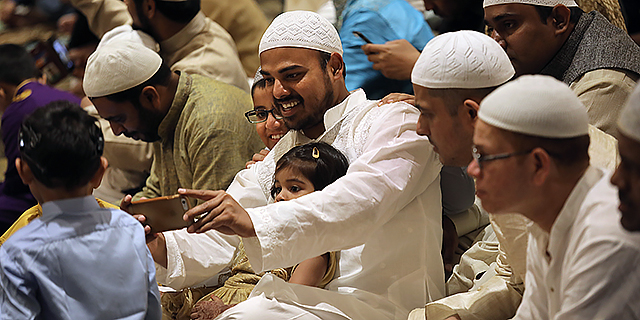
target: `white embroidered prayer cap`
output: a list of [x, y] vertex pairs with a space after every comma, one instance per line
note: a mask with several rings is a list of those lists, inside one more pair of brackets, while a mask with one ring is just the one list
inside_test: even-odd
[[565, 84], [550, 76], [538, 75], [527, 75], [510, 82], [496, 89], [481, 102], [478, 114], [479, 119], [490, 125], [504, 130], [538, 137], [551, 138], [572, 138], [588, 134], [588, 118], [586, 109], [571, 89]]
[[412, 70], [412, 83], [423, 87], [436, 89], [457, 88], [464, 88], [468, 89], [493, 87], [498, 86], [510, 80], [514, 76], [515, 71], [506, 52], [495, 40], [484, 34], [474, 31], [458, 31], [443, 34], [436, 37], [427, 43]]
[[567, 7], [578, 7], [578, 4], [573, 0], [484, 0], [483, 5], [484, 8], [495, 5], [508, 4], [525, 4], [543, 6], [549, 7], [553, 7], [559, 4], [561, 4]]
[[640, 142], [640, 85], [638, 85], [633, 92], [628, 98], [627, 102], [620, 115], [618, 122], [618, 129], [621, 133], [630, 138]]
[[150, 36], [142, 31], [138, 30], [134, 30], [131, 25], [126, 24], [112, 29], [103, 35], [99, 44], [97, 48], [100, 48], [100, 46], [108, 44], [114, 41], [121, 40], [125, 40], [137, 42], [147, 47], [156, 52], [159, 52], [159, 46], [157, 42]]
[[314, 12], [306, 11], [289, 11], [281, 14], [275, 18], [262, 36], [259, 47], [259, 54], [267, 50], [283, 47], [295, 47], [312, 49], [328, 53], [336, 52], [341, 55], [343, 54], [342, 44], [338, 33], [334, 26], [326, 19]]
[[145, 82], [151, 78], [159, 69], [162, 63], [162, 59], [160, 55], [142, 44], [138, 41], [130, 39], [112, 39], [108, 42], [101, 42], [94, 53], [88, 59], [83, 82], [83, 89], [88, 97], [102, 97], [127, 90]]

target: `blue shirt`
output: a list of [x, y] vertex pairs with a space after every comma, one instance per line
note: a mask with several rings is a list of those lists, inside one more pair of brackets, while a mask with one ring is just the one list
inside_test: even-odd
[[15, 233], [0, 248], [0, 319], [161, 319], [160, 297], [155, 277], [155, 266], [146, 244], [144, 231], [140, 223], [128, 214], [116, 209], [102, 209], [91, 195], [87, 197], [48, 202], [42, 205], [43, 215]]
[[343, 22], [340, 31], [340, 36], [344, 51], [343, 58], [346, 65], [346, 86], [349, 91], [362, 88], [370, 99], [379, 99], [392, 92], [413, 93], [412, 85], [410, 80], [394, 80], [384, 77], [381, 72], [372, 68], [373, 63], [368, 60], [366, 54], [361, 50], [361, 46], [365, 44], [364, 40], [353, 35], [352, 31], [359, 31], [375, 44], [383, 44], [391, 40], [405, 39], [420, 51], [434, 36], [423, 15], [404, 0], [349, 0], [342, 14]]

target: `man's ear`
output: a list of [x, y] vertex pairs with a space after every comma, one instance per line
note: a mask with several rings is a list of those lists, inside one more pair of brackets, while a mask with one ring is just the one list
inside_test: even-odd
[[477, 118], [479, 107], [479, 105], [475, 100], [471, 99], [466, 99], [463, 103], [464, 118], [469, 120], [469, 122], [474, 126], [477, 119]]
[[34, 181], [34, 179], [35, 179], [31, 170], [27, 163], [21, 160], [21, 158], [16, 158], [15, 162], [16, 168], [20, 177], [22, 181], [25, 185], [28, 185]]
[[156, 0], [143, 0], [143, 1], [141, 6], [142, 12], [138, 12], [139, 15], [143, 15], [150, 19], [154, 18], [156, 12], [155, 1]]
[[140, 104], [146, 109], [153, 110], [160, 110], [161, 104], [160, 100], [160, 96], [157, 89], [153, 86], [147, 86], [142, 89], [139, 99]]
[[533, 183], [537, 186], [542, 186], [546, 182], [551, 170], [552, 162], [551, 158], [545, 150], [541, 148], [535, 148], [531, 153], [533, 161], [534, 167]]
[[104, 157], [100, 157], [100, 165], [98, 169], [90, 181], [89, 185], [94, 189], [98, 188], [100, 185], [105, 172], [107, 167], [108, 167], [108, 162], [106, 158]]
[[332, 53], [330, 58], [327, 64], [327, 67], [331, 78], [338, 79], [343, 79], [345, 70], [344, 69], [344, 62], [342, 56], [336, 52]]
[[571, 12], [569, 8], [563, 5], [559, 4], [552, 9], [552, 12], [549, 18], [554, 27], [556, 35], [560, 35], [565, 33], [569, 31]]

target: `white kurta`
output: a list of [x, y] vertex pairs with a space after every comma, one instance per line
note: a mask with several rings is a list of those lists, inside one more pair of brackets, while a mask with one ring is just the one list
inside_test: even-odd
[[640, 233], [628, 232], [621, 227], [619, 220], [617, 189], [609, 183], [610, 175], [599, 169], [590, 166], [570, 195], [553, 225], [550, 233], [546, 233], [532, 223], [528, 224], [530, 232], [527, 253], [526, 288], [521, 305], [514, 319], [639, 319], [640, 313]]
[[[258, 236], [245, 239], [245, 249], [252, 265], [256, 271], [289, 266], [326, 252], [341, 250], [335, 279], [326, 287], [330, 291], [353, 295], [366, 302], [369, 307], [380, 309], [394, 318], [406, 317], [408, 311], [444, 296], [444, 273], [440, 254], [442, 237], [441, 220], [442, 211], [439, 181], [440, 163], [428, 139], [417, 135], [415, 131], [419, 112], [413, 107], [404, 103], [396, 103], [378, 107], [374, 101], [368, 101], [363, 91], [357, 90], [341, 103], [325, 113], [324, 120], [326, 131], [318, 140], [329, 143], [345, 154], [351, 163], [347, 174], [323, 190], [294, 200], [267, 205], [276, 160], [292, 147], [312, 141], [299, 132], [291, 131], [279, 142], [265, 160], [239, 173], [227, 191], [246, 208], [263, 206], [248, 210]], [[192, 279], [189, 270], [197, 262], [187, 246], [167, 240], [170, 274], [182, 273], [183, 283], [197, 283], [206, 279]], [[180, 259], [182, 252], [189, 252], [190, 261]], [[209, 252], [200, 253], [205, 262]], [[181, 242], [186, 239], [184, 234], [179, 234]]]

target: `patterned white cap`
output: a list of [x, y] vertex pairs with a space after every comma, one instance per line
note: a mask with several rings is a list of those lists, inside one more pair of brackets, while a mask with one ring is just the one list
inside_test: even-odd
[[478, 116], [483, 122], [498, 128], [513, 132], [539, 137], [550, 138], [572, 138], [588, 134], [588, 118], [586, 109], [571, 89], [565, 84], [550, 76], [536, 75], [523, 76], [500, 87], [487, 96], [480, 104]]
[[573, 0], [484, 0], [483, 5], [484, 8], [495, 5], [506, 4], [525, 4], [543, 6], [549, 7], [553, 7], [559, 4], [565, 5], [567, 7], [578, 7], [578, 4]]
[[412, 83], [428, 88], [440, 89], [453, 88], [467, 88], [467, 89], [492, 87], [500, 85], [510, 80], [514, 76], [515, 71], [507, 54], [497, 42], [488, 36], [476, 31], [460, 31], [445, 33], [436, 37], [427, 43], [416, 63], [412, 71]]
[[108, 44], [114, 41], [122, 40], [133, 41], [139, 43], [156, 52], [159, 52], [159, 46], [157, 42], [150, 36], [142, 31], [137, 30], [133, 30], [132, 26], [126, 24], [112, 29], [103, 35], [99, 44], [98, 43], [98, 47]]
[[343, 54], [342, 44], [338, 33], [334, 26], [326, 19], [316, 13], [308, 11], [289, 11], [281, 14], [275, 18], [262, 36], [259, 47], [259, 54], [267, 50], [283, 47], [290, 47], [307, 48], [329, 53], [337, 52], [341, 55]]
[[637, 85], [633, 93], [629, 96], [625, 106], [620, 115], [618, 122], [618, 128], [621, 133], [628, 137], [640, 142], [640, 85]]
[[112, 39], [106, 43], [103, 39], [97, 49], [88, 59], [83, 82], [83, 89], [88, 97], [102, 97], [127, 90], [145, 82], [151, 78], [159, 69], [162, 63], [162, 59], [159, 54], [143, 45], [138, 41], [130, 39], [121, 39]]

